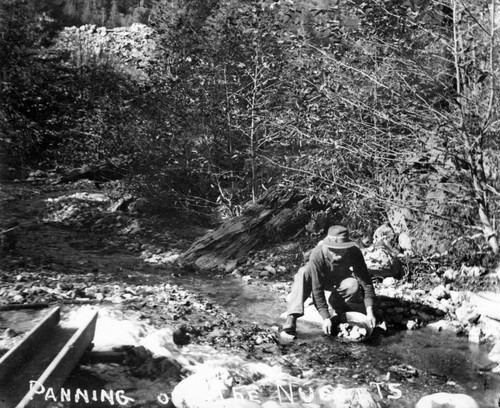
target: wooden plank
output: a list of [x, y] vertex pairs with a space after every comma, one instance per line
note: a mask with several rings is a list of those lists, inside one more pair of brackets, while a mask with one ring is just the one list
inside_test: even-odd
[[28, 332], [23, 340], [16, 346], [8, 351], [0, 360], [0, 384], [8, 378], [12, 371], [19, 368], [23, 363], [31, 358], [35, 355], [39, 343], [45, 339], [59, 322], [60, 318], [60, 308], [56, 307], [49, 312], [46, 317], [35, 326], [32, 330]]
[[[69, 374], [70, 374], [74, 367], [91, 344], [94, 336], [98, 313], [94, 312], [90, 317], [86, 323], [80, 327], [77, 331], [63, 347], [59, 353], [54, 359], [43, 373], [37, 380], [37, 385], [42, 386], [46, 389], [50, 387], [54, 389], [60, 388]], [[47, 403], [41, 394], [36, 400], [33, 400], [39, 390], [37, 387], [32, 387], [15, 408], [25, 408], [30, 406], [39, 408], [43, 407]]]
[[30, 381], [36, 382], [55, 358], [56, 358], [60, 351], [76, 332], [78, 328], [64, 328], [58, 325], [51, 332], [49, 337], [39, 343], [36, 348], [36, 354], [12, 371], [0, 387], [0, 408], [12, 408], [16, 406], [30, 390]]

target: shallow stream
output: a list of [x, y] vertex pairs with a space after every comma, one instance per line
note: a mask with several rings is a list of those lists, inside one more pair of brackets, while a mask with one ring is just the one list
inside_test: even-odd
[[[428, 328], [411, 331], [390, 329], [386, 332], [375, 332], [371, 339], [362, 343], [346, 343], [322, 334], [319, 324], [298, 320], [298, 338], [284, 349], [285, 357], [290, 357], [289, 361], [295, 361], [298, 375], [310, 368], [321, 373], [321, 378], [330, 381], [331, 385], [341, 384], [352, 387], [367, 387], [384, 402], [384, 406], [399, 407], [413, 407], [420, 397], [437, 392], [452, 392], [470, 394], [482, 407], [497, 407], [500, 403], [500, 375], [491, 373], [492, 364], [486, 357], [492, 345], [480, 345], [469, 342], [467, 338], [448, 332], [441, 332]], [[242, 319], [270, 327], [282, 324], [286, 304], [281, 293], [271, 291], [257, 282], [249, 284], [237, 279], [226, 279], [204, 278], [197, 275], [180, 277], [176, 283], [192, 291], [202, 294]]]
[[[262, 400], [268, 399], [290, 401], [283, 392], [279, 396], [277, 388], [272, 386], [273, 370], [282, 372], [281, 368], [297, 381], [292, 383], [295, 402], [300, 401], [298, 387], [310, 387], [314, 389], [326, 384], [333, 386], [366, 387], [383, 407], [413, 407], [422, 396], [438, 392], [464, 393], [470, 395], [484, 408], [498, 407], [500, 398], [500, 376], [491, 373], [492, 363], [486, 358], [491, 346], [471, 343], [465, 338], [446, 332], [440, 332], [427, 328], [412, 331], [391, 329], [386, 332], [376, 331], [370, 340], [360, 343], [344, 343], [335, 338], [323, 335], [318, 324], [300, 319], [298, 329], [298, 337], [295, 341], [273, 348], [271, 352], [250, 354], [233, 352], [229, 349], [214, 350], [207, 346], [190, 345], [176, 352], [176, 356], [193, 357], [204, 364], [247, 370], [249, 366], [261, 363], [262, 375], [255, 377], [262, 380], [257, 390]], [[283, 321], [282, 315], [286, 307], [283, 290], [275, 292], [261, 282], [246, 283], [240, 279], [207, 278], [197, 274], [169, 278], [170, 283], [199, 294], [250, 324], [257, 323], [263, 327], [276, 330]], [[126, 305], [93, 306], [102, 311], [102, 323], [117, 334], [120, 341], [129, 344], [126, 334], [133, 339], [151, 334], [151, 328], [139, 320], [140, 311], [126, 311]], [[82, 375], [87, 383], [97, 373], [95, 382], [104, 381], [100, 386], [105, 388], [111, 386], [130, 390], [135, 389], [136, 397], [142, 392], [146, 396], [165, 391], [165, 382], [159, 381], [134, 383], [125, 370], [121, 370], [118, 366], [110, 371], [97, 366], [72, 378], [81, 387]], [[26, 324], [31, 312], [3, 312], [5, 319], [14, 313], [21, 317], [17, 319], [21, 325]], [[111, 311], [124, 311], [115, 321]], [[171, 341], [172, 330], [163, 334]]]

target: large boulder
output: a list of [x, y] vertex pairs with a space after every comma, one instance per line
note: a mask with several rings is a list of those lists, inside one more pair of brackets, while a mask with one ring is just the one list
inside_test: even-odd
[[362, 250], [368, 270], [372, 276], [402, 278], [403, 273], [402, 263], [400, 261], [387, 246], [381, 244], [377, 244]]
[[233, 384], [233, 379], [228, 370], [221, 368], [216, 368], [199, 371], [183, 380], [176, 386], [172, 392], [172, 402], [176, 408], [206, 408], [220, 400], [230, 396]]
[[479, 406], [473, 398], [465, 394], [451, 393], [446, 393], [442, 392], [425, 396], [419, 400], [415, 407], [416, 408], [479, 408]]

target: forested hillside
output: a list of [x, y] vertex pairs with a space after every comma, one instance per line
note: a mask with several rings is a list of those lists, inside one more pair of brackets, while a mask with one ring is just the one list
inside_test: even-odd
[[0, 142], [3, 179], [22, 178], [36, 168], [64, 176], [76, 168], [107, 169], [94, 173], [98, 182], [120, 178], [122, 191], [146, 199], [149, 210], [188, 215], [197, 221], [220, 220], [244, 213], [246, 204], [267, 197], [289, 197], [292, 192], [310, 204], [292, 231], [275, 231], [289, 237], [300, 231], [314, 232], [316, 218], [347, 222], [356, 236], [369, 235], [384, 222], [388, 222], [399, 236], [399, 251], [425, 257], [445, 254], [457, 260], [493, 265], [498, 251], [498, 225], [500, 198], [499, 42], [500, 4], [495, 0], [400, 1], [396, 0], [343, 1], [244, 0], [153, 0], [146, 2], [32, 2], [9, 0], [0, 4]]

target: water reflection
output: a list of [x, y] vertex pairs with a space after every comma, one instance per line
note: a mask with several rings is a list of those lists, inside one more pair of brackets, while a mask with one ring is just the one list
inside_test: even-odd
[[[325, 365], [324, 375], [336, 382], [349, 386], [365, 386], [377, 393], [374, 383], [380, 383], [378, 392], [384, 395], [385, 406], [397, 407], [412, 406], [421, 396], [436, 392], [452, 392], [469, 394], [476, 399], [481, 406], [489, 407], [496, 406], [500, 397], [500, 377], [489, 372], [491, 365], [487, 358], [488, 346], [470, 343], [467, 339], [442, 332], [437, 332], [426, 328], [414, 331], [400, 330], [391, 330], [385, 333], [377, 333], [368, 341], [361, 343], [344, 343], [323, 334], [317, 324], [300, 321], [298, 338], [290, 348], [290, 352], [316, 366]], [[279, 294], [257, 285], [250, 285], [240, 280], [200, 278], [196, 277], [182, 277], [183, 282], [179, 281], [175, 282], [192, 290], [199, 289], [203, 294], [244, 320], [248, 320], [269, 326], [282, 323], [279, 316], [285, 309], [285, 304]], [[389, 384], [399, 383], [404, 396], [397, 400], [386, 399], [390, 392]], [[319, 357], [312, 357], [314, 350], [318, 350]]]

